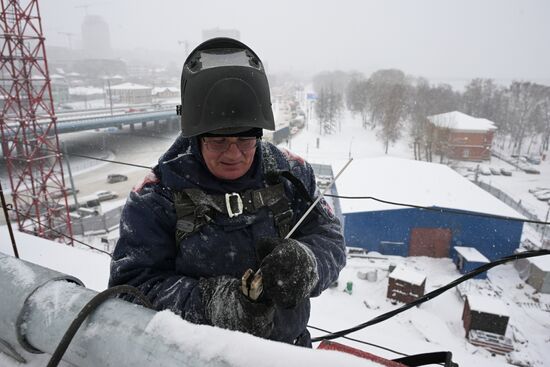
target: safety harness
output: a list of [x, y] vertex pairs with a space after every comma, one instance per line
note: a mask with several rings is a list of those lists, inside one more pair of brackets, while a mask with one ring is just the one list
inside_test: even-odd
[[[266, 206], [272, 214], [276, 227], [281, 238], [285, 237], [290, 230], [293, 213], [283, 183], [279, 182], [257, 190], [248, 190], [242, 193], [233, 192], [220, 195], [210, 195], [199, 189], [186, 189], [178, 191], [173, 191], [173, 197], [177, 219], [176, 228], [176, 237], [177, 243], [198, 230], [204, 225], [212, 221], [216, 214], [226, 215], [230, 218], [237, 217], [244, 213], [253, 214]], [[265, 177], [274, 177], [277, 170], [275, 159], [269, 148], [262, 146], [263, 154], [263, 168]]]
[[189, 235], [195, 232], [201, 227], [211, 221], [216, 213], [226, 214], [231, 219], [244, 213], [251, 214], [255, 213], [260, 209], [266, 207], [271, 211], [280, 236], [284, 237], [289, 231], [293, 212], [290, 207], [290, 203], [286, 197], [283, 182], [275, 185], [256, 190], [248, 190], [241, 194], [235, 192], [222, 195], [210, 195], [199, 189], [190, 189], [174, 192], [174, 201], [177, 219], [176, 228], [176, 238], [179, 242]]

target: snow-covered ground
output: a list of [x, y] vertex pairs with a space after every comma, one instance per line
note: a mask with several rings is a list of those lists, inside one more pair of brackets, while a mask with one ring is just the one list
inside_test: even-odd
[[[350, 258], [346, 267], [341, 273], [338, 287], [327, 290], [319, 297], [312, 300], [312, 315], [309, 325], [332, 331], [336, 331], [354, 326], [397, 307], [386, 299], [389, 264], [403, 266], [428, 275], [426, 291], [433, 290], [460, 276], [450, 259], [436, 259], [420, 257], [406, 258], [369, 254], [370, 258]], [[416, 308], [411, 309], [389, 320], [349, 335], [352, 337], [408, 354], [442, 350], [453, 351], [454, 359], [462, 366], [509, 366], [506, 356], [496, 356], [467, 342], [461, 319], [464, 303], [456, 291], [452, 290], [439, 297]], [[550, 303], [550, 295], [537, 293], [520, 279], [512, 265], [503, 265], [491, 270], [487, 281], [479, 280], [469, 282], [469, 292], [500, 298], [505, 304], [510, 315], [507, 336], [511, 338], [516, 350], [509, 357], [511, 361], [521, 361], [525, 366], [550, 367], [550, 312], [543, 311], [543, 306]], [[360, 120], [346, 113], [342, 119], [342, 130], [332, 135], [318, 135], [319, 127], [313, 119], [284, 146], [312, 162], [331, 164], [335, 167], [341, 167], [350, 157], [361, 158], [384, 156], [383, 144], [376, 139], [376, 130], [362, 129]], [[70, 274], [80, 279], [89, 287], [98, 291], [106, 288], [109, 269], [109, 257], [86, 249], [71, 248], [18, 233], [17, 238], [20, 248], [21, 258]], [[541, 175], [528, 175], [514, 171], [512, 177], [490, 176], [490, 181], [521, 201], [529, 199], [528, 188], [550, 183], [550, 161], [540, 165]], [[389, 148], [389, 156], [411, 159], [412, 150], [404, 137]], [[387, 358], [398, 358], [395, 353], [347, 340], [338, 341]], [[12, 255], [9, 238], [5, 227], [0, 227], [0, 251]], [[377, 281], [361, 280], [356, 273], [377, 270]], [[0, 354], [0, 366], [17, 366], [11, 360]], [[37, 360], [31, 366], [43, 365], [47, 358], [31, 356]], [[353, 282], [353, 291], [351, 295], [343, 291], [348, 282]], [[345, 187], [338, 186], [339, 194], [346, 194]], [[153, 157], [148, 156], [142, 164], [150, 164]], [[311, 329], [312, 335], [317, 336], [325, 334]], [[491, 165], [497, 165], [497, 160], [492, 160]]]

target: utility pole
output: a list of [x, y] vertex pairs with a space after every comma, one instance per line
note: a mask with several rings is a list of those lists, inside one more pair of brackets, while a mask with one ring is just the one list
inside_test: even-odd
[[107, 79], [108, 89], [109, 100], [110, 106], [110, 112], [111, 116], [113, 115], [113, 111], [112, 96], [110, 81], [110, 79]]
[[64, 143], [62, 143], [62, 148], [66, 164], [67, 164], [68, 171], [71, 188], [75, 206], [78, 210], [79, 204], [77, 199], [76, 190], [74, 182], [71, 168], [70, 163], [69, 155], [68, 155], [66, 147]]

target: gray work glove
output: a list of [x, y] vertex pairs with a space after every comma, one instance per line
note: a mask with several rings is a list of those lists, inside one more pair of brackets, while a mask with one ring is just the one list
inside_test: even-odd
[[243, 294], [240, 287], [241, 281], [228, 276], [221, 276], [206, 279], [204, 278], [199, 281], [206, 318], [210, 321], [213, 326], [244, 332], [260, 337], [266, 338], [270, 335], [273, 328], [273, 323], [274, 309], [273, 305], [268, 305], [251, 301]]
[[257, 250], [258, 256], [261, 261], [260, 267], [262, 275], [263, 289], [266, 298], [274, 302], [275, 304], [284, 308], [291, 308], [302, 302], [309, 297], [311, 291], [317, 283], [319, 278], [317, 268], [317, 262], [311, 250], [297, 240], [291, 239], [269, 238], [262, 238], [257, 245]]

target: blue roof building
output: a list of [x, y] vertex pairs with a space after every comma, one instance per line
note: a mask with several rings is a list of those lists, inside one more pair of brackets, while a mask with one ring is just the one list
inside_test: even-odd
[[[524, 219], [521, 215], [447, 166], [433, 163], [388, 157], [359, 159], [354, 161], [340, 178], [338, 184], [338, 192], [344, 196], [371, 197], [382, 200], [368, 199], [341, 199], [340, 204], [343, 216], [344, 231], [347, 246], [364, 248], [368, 250], [390, 255], [411, 256], [453, 257], [453, 248], [467, 246], [473, 248], [490, 260], [513, 254], [514, 250], [519, 247], [524, 222], [512, 219], [498, 218], [494, 216]], [[429, 208], [407, 207], [391, 204], [387, 202], [411, 204], [416, 206]]]

